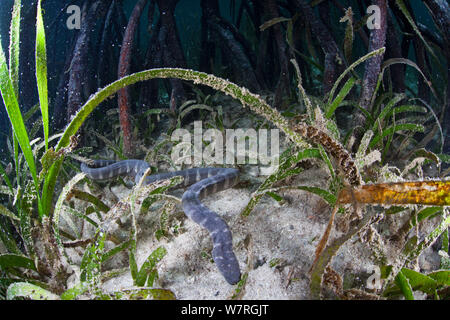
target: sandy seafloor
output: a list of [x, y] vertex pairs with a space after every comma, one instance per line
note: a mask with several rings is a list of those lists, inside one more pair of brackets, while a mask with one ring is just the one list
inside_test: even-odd
[[[239, 297], [243, 299], [310, 299], [310, 281], [308, 272], [314, 259], [315, 249], [326, 227], [332, 210], [323, 199], [316, 195], [300, 190], [286, 190], [279, 193], [285, 200], [282, 205], [268, 196], [263, 196], [248, 218], [242, 218], [240, 214], [250, 199], [252, 194], [265, 178], [254, 175], [259, 171], [246, 165], [242, 176], [253, 177], [252, 183], [223, 191], [207, 197], [202, 202], [226, 220], [233, 234], [233, 247], [238, 259], [242, 273], [248, 273], [247, 282]], [[152, 251], [161, 246], [166, 248], [167, 254], [158, 264], [157, 268], [159, 277], [153, 286], [171, 290], [175, 294], [177, 299], [230, 299], [236, 292], [236, 286], [229, 285], [218, 271], [211, 258], [212, 243], [207, 231], [184, 216], [179, 203], [169, 218], [171, 227], [167, 236], [157, 240], [154, 235], [159, 223], [159, 211], [154, 211], [137, 218], [138, 233], [137, 254], [136, 258], [139, 268]], [[332, 261], [331, 267], [338, 272], [343, 279], [344, 289], [349, 288], [366, 289], [367, 278], [373, 274], [374, 260], [367, 244], [361, 242], [357, 235], [343, 245]], [[323, 162], [312, 161], [302, 173], [290, 181], [290, 185], [301, 185], [316, 186], [326, 189], [329, 173]], [[227, 100], [224, 109], [224, 121], [225, 127], [239, 117], [244, 120], [238, 124], [242, 127], [251, 127], [255, 117], [249, 117], [249, 109], [244, 109], [238, 103]], [[103, 201], [112, 206], [129, 193], [130, 189], [117, 183], [102, 185], [102, 191], [89, 189], [85, 184], [85, 190], [101, 196]], [[107, 293], [135, 287], [129, 270], [121, 275], [105, 281], [102, 287]], [[439, 267], [439, 256], [435, 250], [428, 248], [419, 258], [416, 265], [423, 271], [432, 271]], [[128, 267], [128, 256], [124, 251], [103, 265], [105, 270]], [[131, 226], [129, 218], [122, 218], [122, 227], [113, 232], [115, 236], [123, 241], [127, 239]], [[390, 218], [388, 224], [392, 230], [401, 225], [405, 218], [402, 213]], [[69, 252], [75, 265], [80, 262], [83, 249], [76, 249]], [[84, 237], [92, 236], [95, 230], [85, 223]], [[184, 190], [176, 190], [170, 193], [180, 198]], [[283, 140], [280, 147], [283, 151], [290, 141]], [[334, 227], [330, 240], [340, 234]], [[76, 284], [77, 278], [75, 274], [70, 280], [69, 285]], [[110, 242], [106, 242], [107, 249], [115, 246]], [[391, 231], [381, 230], [382, 235]], [[79, 201], [78, 205], [87, 205]], [[373, 206], [367, 210], [374, 210]]]

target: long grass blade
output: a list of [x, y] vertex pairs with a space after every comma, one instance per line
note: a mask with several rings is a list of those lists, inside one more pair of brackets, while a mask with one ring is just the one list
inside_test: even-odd
[[334, 113], [336, 109], [340, 106], [341, 103], [352, 89], [356, 81], [355, 77], [350, 77], [350, 78], [344, 85], [336, 97], [331, 104], [327, 106], [326, 117], [328, 119], [330, 119]]
[[[16, 0], [14, 4], [12, 15], [10, 30], [9, 58], [10, 74], [16, 97], [19, 97], [19, 60], [20, 46], [19, 48], [20, 40], [20, 30], [21, 8], [21, 0]], [[16, 170], [17, 184], [20, 185], [20, 178], [18, 160], [19, 147], [18, 146], [18, 141], [14, 132], [14, 128], [12, 128], [13, 145], [14, 155], [14, 161]]]
[[374, 56], [385, 53], [385, 47], [381, 48], [373, 51], [367, 54], [359, 59], [353, 63], [339, 76], [329, 94], [328, 99], [328, 105], [331, 105], [334, 94], [338, 87], [340, 83], [345, 77], [347, 74], [353, 70], [360, 64]]
[[31, 148], [29, 139], [23, 119], [15, 93], [13, 84], [9, 72], [4, 52], [0, 43], [0, 90], [8, 115], [21, 149], [23, 153], [32, 176], [35, 183], [36, 187], [39, 185], [37, 176], [37, 172], [35, 163]]
[[252, 196], [252, 197], [244, 209], [242, 210], [241, 215], [245, 217], [249, 215], [260, 199], [265, 193], [265, 191], [273, 186], [273, 184], [293, 174], [297, 174], [300, 172], [295, 168], [291, 170], [291, 167], [302, 160], [311, 158], [315, 158], [320, 159], [321, 155], [319, 149], [307, 149], [301, 151], [294, 155], [289, 156], [285, 159], [282, 160], [280, 165], [277, 170], [266, 179], [258, 188]]
[[5, 223], [7, 222], [3, 220], [5, 219], [0, 219], [0, 240], [6, 248], [9, 253], [21, 254], [21, 252], [15, 240], [14, 239], [12, 234], [10, 230], [10, 226]]
[[82, 282], [86, 281], [88, 286], [90, 290], [94, 293], [99, 290], [99, 286], [101, 277], [101, 271], [102, 257], [104, 253], [104, 249], [105, 244], [106, 234], [100, 230], [97, 230], [95, 237], [95, 241], [91, 243], [85, 251], [80, 264], [80, 272], [81, 270], [80, 279]]
[[352, 57], [353, 46], [354, 38], [354, 29], [353, 12], [351, 7], [349, 7], [345, 12], [345, 16], [340, 19], [341, 24], [342, 23], [347, 22], [346, 25], [344, 43], [343, 45], [344, 49], [344, 54], [347, 62], [351, 61]]
[[16, 221], [20, 221], [20, 219], [12, 212], [2, 205], [0, 203], [0, 215], [1, 215], [5, 216], [11, 219]]
[[[135, 73], [122, 78], [110, 84], [104, 88], [91, 95], [90, 99], [84, 104], [69, 124], [55, 149], [56, 151], [68, 145], [71, 136], [75, 134], [88, 116], [102, 101], [116, 93], [120, 89], [138, 82], [158, 78], [164, 79], [169, 78], [176, 78], [191, 81], [197, 84], [205, 85], [220, 91], [236, 99], [256, 113], [265, 117], [279, 128], [296, 144], [302, 148], [306, 148], [307, 144], [300, 135], [291, 129], [286, 119], [278, 112], [267, 104], [261, 97], [251, 93], [246, 89], [240, 87], [233, 83], [210, 74], [199, 72], [193, 70], [177, 68], [156, 68]], [[384, 51], [384, 47], [369, 54], [367, 58]]]
[[392, 110], [396, 104], [405, 98], [405, 94], [397, 94], [391, 99], [389, 101], [380, 113], [378, 117], [374, 123], [372, 127], [372, 132], [376, 132], [378, 127], [382, 125], [387, 117], [387, 115], [392, 114]]
[[101, 295], [102, 296], [97, 298], [101, 299], [110, 300], [110, 299], [115, 300], [176, 300], [176, 296], [171, 290], [159, 288], [140, 288], [138, 289], [123, 289], [119, 291], [114, 292]]
[[148, 286], [153, 286], [154, 279], [157, 273], [155, 268], [157, 263], [167, 254], [167, 250], [163, 247], [159, 247], [151, 253], [141, 267], [135, 279], [135, 284], [140, 287], [145, 285], [148, 278]]
[[6, 183], [8, 187], [11, 194], [14, 194], [14, 190], [10, 180], [3, 167], [0, 162], [0, 175]]
[[59, 221], [60, 215], [64, 207], [63, 204], [69, 194], [75, 185], [80, 181], [85, 178], [86, 175], [83, 173], [79, 173], [68, 182], [64, 187], [59, 197], [55, 206], [55, 209], [53, 217], [53, 224], [54, 228], [55, 238], [59, 246], [62, 246], [60, 237], [59, 232]]
[[21, 8], [21, 0], [15, 0], [12, 15], [10, 30], [9, 64], [10, 70], [10, 75], [16, 96], [18, 98], [19, 90], [19, 54], [20, 50], [19, 46], [20, 42], [20, 30]]
[[3, 254], [1, 255], [0, 256], [0, 267], [2, 270], [6, 270], [9, 268], [24, 268], [37, 271], [35, 264], [33, 260], [25, 256], [16, 254]]
[[425, 130], [423, 126], [419, 124], [409, 123], [405, 123], [403, 124], [393, 125], [387, 128], [382, 132], [377, 134], [373, 139], [369, 145], [369, 148], [373, 148], [376, 145], [383, 139], [388, 136], [393, 134], [398, 131], [402, 131], [407, 130], [405, 131], [420, 132], [424, 132], [424, 129]]
[[406, 300], [414, 300], [414, 297], [412, 289], [410, 284], [408, 280], [402, 272], [401, 270], [397, 275], [395, 279], [395, 282], [402, 292], [405, 297]]
[[[256, 113], [265, 117], [279, 128], [300, 148], [307, 148], [308, 144], [305, 141], [303, 137], [292, 129], [287, 121], [279, 112], [268, 105], [261, 97], [251, 93], [246, 89], [224, 79], [208, 74], [187, 69], [173, 68], [158, 68], [135, 73], [122, 78], [110, 84], [104, 88], [93, 94], [74, 117], [64, 132], [55, 149], [55, 152], [67, 146], [70, 141], [70, 137], [75, 134], [92, 111], [103, 101], [114, 94], [119, 90], [140, 81], [144, 81], [156, 78], [177, 78], [194, 82], [196, 84], [203, 84], [227, 94], [236, 99]], [[62, 158], [54, 163], [50, 169], [44, 184], [43, 197], [43, 205], [45, 212], [51, 209], [52, 195], [61, 166], [63, 160]], [[380, 50], [370, 53], [369, 57], [380, 52]]]
[[38, 3], [36, 25], [36, 75], [39, 98], [43, 124], [45, 145], [46, 150], [48, 150], [49, 123], [48, 104], [48, 95], [47, 72], [46, 42], [44, 24], [43, 20], [41, 4], [41, 0], [39, 0]]
[[432, 55], [435, 60], [442, 71], [442, 66], [439, 59], [436, 55], [432, 48], [429, 44], [425, 39], [421, 33], [413, 18], [409, 12], [403, 0], [396, 0], [395, 2], [398, 7], [404, 15], [407, 20], [408, 21], [415, 32], [419, 37], [423, 43], [428, 52]]
[[423, 78], [425, 83], [427, 84], [435, 98], [439, 100], [437, 94], [432, 85], [431, 81], [429, 81], [425, 75], [419, 67], [412, 61], [408, 59], [402, 58], [392, 58], [383, 62], [381, 69], [377, 86], [380, 84], [384, 74], [385, 69], [390, 66], [394, 64], [398, 64], [399, 63], [408, 65], [412, 67], [418, 71], [421, 75]]

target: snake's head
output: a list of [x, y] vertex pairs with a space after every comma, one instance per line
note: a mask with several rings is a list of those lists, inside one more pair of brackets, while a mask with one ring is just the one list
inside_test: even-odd
[[[135, 175], [135, 184], [138, 184], [144, 175], [148, 176], [147, 177], [151, 174], [151, 170], [152, 171], [150, 167], [146, 167], [148, 168], [143, 168], [143, 169], [138, 171]], [[143, 185], [149, 184], [145, 182], [144, 181]], [[148, 174], [147, 172], [148, 170]]]
[[145, 174], [145, 170], [142, 170], [138, 172], [135, 176], [135, 184], [137, 185], [140, 181], [144, 175]]

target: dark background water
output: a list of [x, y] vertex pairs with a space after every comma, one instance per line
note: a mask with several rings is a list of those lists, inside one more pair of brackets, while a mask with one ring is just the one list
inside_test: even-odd
[[[58, 83], [63, 74], [67, 55], [71, 52], [74, 40], [77, 34], [78, 30], [69, 30], [66, 26], [66, 21], [69, 16], [63, 9], [69, 4], [76, 4], [81, 6], [84, 1], [80, 0], [63, 1], [59, 0], [47, 0], [43, 2], [47, 41], [48, 72], [50, 107], [51, 114], [55, 115], [56, 110], [54, 103], [56, 99]], [[22, 17], [20, 84], [20, 105], [23, 113], [38, 102], [34, 68], [35, 24], [35, 1], [23, 0]], [[203, 44], [201, 40], [201, 20], [202, 14], [200, 0], [182, 0], [177, 4], [175, 15], [178, 32], [188, 68], [199, 69], [201, 62], [201, 52]], [[13, 0], [0, 0], [0, 33], [2, 45], [8, 56], [9, 30]], [[8, 149], [6, 141], [10, 134], [10, 126], [4, 107], [0, 100], [0, 152], [2, 159], [6, 161]], [[235, 23], [242, 0], [231, 1], [219, 0], [221, 16], [231, 23]], [[240, 26], [239, 30], [256, 52], [258, 46], [257, 31], [249, 21], [248, 16], [244, 14]], [[429, 13], [421, 1], [410, 1], [417, 21], [427, 26], [431, 31], [436, 31]], [[149, 44], [150, 37], [147, 31], [147, 6], [141, 18], [138, 40], [139, 44], [139, 51], [143, 56]], [[337, 9], [333, 7], [330, 13], [330, 18], [333, 28], [332, 32], [340, 44], [346, 26], [337, 22], [343, 13]], [[123, 0], [123, 9], [125, 16], [129, 17], [137, 0]], [[354, 46], [354, 57], [364, 55], [366, 49], [356, 40]], [[290, 13], [280, 5], [280, 15], [289, 17]], [[409, 86], [416, 86], [416, 79], [414, 75], [410, 80]], [[409, 58], [415, 60], [414, 51], [411, 45]], [[52, 133], [61, 129], [51, 124]], [[111, 72], [116, 74], [117, 65], [112, 65]], [[340, 1], [345, 6], [355, 1]], [[154, 25], [158, 19], [159, 13], [156, 9]], [[220, 66], [214, 70], [220, 77]], [[314, 95], [314, 88], [306, 88], [311, 90]], [[274, 79], [279, 75], [273, 74]], [[357, 14], [357, 8], [353, 9]], [[224, 63], [223, 59], [218, 63]], [[225, 73], [224, 77], [230, 75]]]

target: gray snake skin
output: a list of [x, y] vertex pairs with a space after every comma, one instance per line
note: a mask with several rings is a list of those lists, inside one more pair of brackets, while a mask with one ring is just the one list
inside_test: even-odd
[[[238, 262], [232, 248], [232, 235], [227, 224], [221, 217], [201, 203], [200, 200], [206, 196], [216, 192], [224, 190], [233, 186], [238, 182], [239, 176], [239, 170], [231, 168], [210, 168], [195, 168], [166, 173], [155, 174], [147, 177], [143, 184], [149, 184], [161, 180], [170, 178], [176, 176], [182, 176], [184, 179], [184, 187], [190, 186], [185, 192], [182, 197], [182, 207], [186, 215], [195, 222], [208, 230], [213, 242], [212, 256], [219, 270], [229, 284], [236, 284], [240, 279], [240, 271]], [[95, 160], [93, 166], [88, 166], [82, 162], [81, 169], [89, 178], [96, 180], [106, 180], [121, 175], [127, 175], [134, 176], [136, 184], [138, 183], [149, 166], [147, 162], [140, 160], [126, 160], [117, 162], [112, 160]]]

